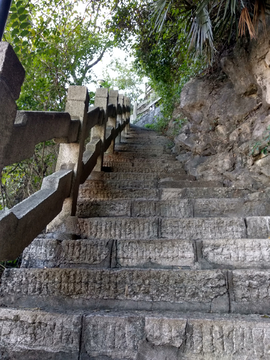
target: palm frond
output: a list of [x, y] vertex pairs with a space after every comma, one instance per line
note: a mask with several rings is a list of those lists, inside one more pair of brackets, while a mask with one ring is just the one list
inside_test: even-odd
[[170, 10], [173, 0], [156, 0], [152, 5], [153, 12], [152, 15], [155, 19], [155, 21], [154, 30], [160, 32], [162, 29], [165, 21], [167, 17], [167, 15]]
[[244, 7], [241, 12], [241, 14], [239, 20], [239, 36], [241, 36], [245, 35], [247, 26], [249, 33], [251, 39], [256, 37], [255, 29], [250, 17], [247, 7]]
[[194, 18], [191, 25], [189, 34], [190, 42], [190, 46], [194, 46], [196, 50], [202, 53], [204, 46], [209, 56], [209, 60], [212, 61], [214, 50], [213, 34], [212, 23], [210, 18], [209, 13], [206, 7], [201, 7]]

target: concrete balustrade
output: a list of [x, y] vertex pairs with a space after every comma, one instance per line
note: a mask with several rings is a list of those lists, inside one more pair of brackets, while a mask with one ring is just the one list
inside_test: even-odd
[[[0, 261], [15, 259], [48, 224], [48, 231], [57, 229], [62, 232], [66, 230], [65, 220], [71, 216], [75, 217], [78, 192], [79, 187], [88, 177], [93, 169], [98, 172], [102, 170], [104, 152], [113, 153], [115, 138], [119, 136], [129, 122], [130, 100], [115, 92], [104, 88], [97, 89], [95, 100], [95, 106], [89, 108], [89, 96], [86, 86], [71, 86], [68, 90], [65, 112], [17, 111], [15, 100], [18, 99], [24, 78], [24, 70], [12, 48], [8, 43], [2, 42], [0, 47], [0, 173], [5, 166], [32, 156], [36, 143], [53, 139], [61, 144], [55, 173], [43, 180], [42, 189], [11, 209], [0, 212]], [[85, 144], [89, 136], [90, 142]]]

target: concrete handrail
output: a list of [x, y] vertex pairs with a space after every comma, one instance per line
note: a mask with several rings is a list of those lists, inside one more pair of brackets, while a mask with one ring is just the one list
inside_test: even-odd
[[[83, 86], [69, 86], [65, 112], [51, 112], [17, 111], [15, 100], [19, 97], [20, 89], [24, 79], [24, 70], [11, 46], [6, 43], [0, 43], [0, 173], [5, 165], [6, 166], [32, 156], [36, 144], [55, 138], [60, 144], [59, 154], [56, 167], [56, 172], [44, 179], [40, 190], [11, 209], [0, 212], [0, 261], [12, 260], [19, 256], [25, 247], [47, 226], [48, 231], [66, 231], [65, 221], [71, 216], [75, 216], [79, 187], [87, 178], [93, 169], [98, 172], [102, 170], [104, 152], [113, 152], [115, 140], [129, 123], [130, 111], [130, 100], [116, 91], [101, 88], [96, 91], [95, 106], [89, 108], [89, 97], [87, 88]], [[85, 143], [90, 135], [90, 140], [87, 145]]]

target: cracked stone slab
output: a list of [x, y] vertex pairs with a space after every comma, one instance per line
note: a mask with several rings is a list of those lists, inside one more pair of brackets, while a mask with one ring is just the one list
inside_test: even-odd
[[245, 223], [243, 218], [223, 218], [219, 217], [215, 218], [204, 218], [182, 219], [176, 219], [164, 218], [161, 220], [161, 224], [160, 237], [170, 239], [189, 239], [198, 240], [206, 238], [207, 239], [223, 239], [246, 238], [246, 228]]
[[162, 200], [167, 200], [183, 198], [190, 198], [194, 199], [199, 198], [216, 198], [220, 199], [225, 198], [239, 198], [243, 197], [248, 194], [248, 190], [240, 189], [221, 187], [214, 188], [196, 187], [193, 188], [181, 188], [183, 189], [167, 188], [161, 189], [161, 193], [160, 198]]
[[99, 313], [87, 315], [84, 321], [82, 360], [98, 359], [141, 360], [162, 360], [166, 359], [173, 360], [215, 360], [219, 359], [226, 360], [245, 360], [249, 359], [264, 360], [269, 358], [270, 330], [269, 332], [270, 319], [255, 315], [243, 316], [231, 314], [225, 315], [198, 313], [194, 314], [188, 313], [148, 313], [143, 312], [129, 313]]
[[168, 240], [156, 239], [154, 240], [127, 240], [117, 240], [117, 256], [116, 261], [118, 266], [123, 267], [145, 267], [149, 268], [160, 267], [193, 267], [195, 256], [192, 242], [183, 240], [180, 241], [176, 240]]
[[82, 267], [109, 268], [111, 265], [111, 255], [113, 244], [113, 240], [65, 240], [61, 241], [54, 239], [41, 239], [37, 238], [24, 250], [21, 267], [24, 268], [65, 267], [72, 267], [70, 266], [78, 267], [78, 266]]
[[168, 201], [151, 201], [147, 200], [141, 201], [134, 201], [132, 204], [132, 216], [137, 217], [147, 217], [151, 216], [170, 217], [184, 218], [193, 217], [193, 202], [189, 199], [180, 199], [182, 200]]
[[230, 275], [231, 278], [230, 281], [231, 311], [235, 313], [259, 313], [264, 314], [270, 312], [270, 270], [246, 269], [248, 270], [233, 270]]
[[214, 268], [270, 268], [270, 239], [214, 239], [212, 240], [203, 240], [198, 246], [200, 249], [199, 263], [201, 263], [203, 267]]
[[77, 217], [106, 217], [111, 216], [113, 217], [118, 216], [129, 217], [131, 214], [131, 201], [127, 200], [97, 200], [81, 199], [77, 204]]
[[103, 200], [107, 200], [128, 199], [126, 200], [135, 199], [150, 199], [157, 200], [159, 197], [159, 189], [125, 189], [120, 190], [114, 189], [110, 190], [102, 189], [98, 190], [89, 188], [85, 188], [81, 185], [78, 200], [81, 201], [87, 199]]
[[81, 235], [91, 239], [116, 239], [152, 239], [158, 237], [158, 220], [154, 218], [118, 218], [109, 217], [105, 218], [96, 218], [78, 219], [79, 231]]
[[228, 312], [229, 308], [229, 302], [227, 286], [227, 273], [219, 270], [205, 270], [201, 271], [189, 270], [169, 270], [159, 269], [153, 270], [131, 269], [109, 270], [73, 269], [8, 269], [3, 273], [1, 288], [2, 304], [16, 306], [30, 306], [55, 309], [89, 309], [93, 308], [130, 309], [177, 310]]
[[253, 217], [248, 217], [246, 218], [247, 230], [247, 237], [250, 238], [269, 238], [270, 234], [270, 216], [255, 216]]
[[17, 360], [22, 359], [37, 360], [35, 359], [54, 360], [77, 360], [79, 355], [80, 345], [81, 319], [81, 315], [71, 315], [52, 313], [48, 313], [40, 311], [36, 311], [18, 310], [6, 308], [0, 308], [0, 352], [2, 360], [12, 359]]

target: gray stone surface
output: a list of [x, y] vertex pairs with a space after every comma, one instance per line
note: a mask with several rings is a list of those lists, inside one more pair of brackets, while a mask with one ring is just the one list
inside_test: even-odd
[[151, 268], [160, 267], [192, 267], [194, 264], [195, 256], [192, 242], [183, 240], [182, 241], [172, 240], [145, 240], [147, 241], [139, 240], [138, 241], [132, 240], [118, 240], [116, 244], [117, 252], [116, 262], [118, 266], [125, 267], [147, 267]]
[[247, 269], [247, 270], [232, 270], [230, 285], [231, 289], [231, 311], [235, 313], [259, 313], [264, 314], [270, 312], [270, 271], [268, 270]]
[[139, 345], [144, 335], [144, 318], [139, 315], [123, 316], [115, 314], [116, 315], [111, 316], [107, 314], [104, 316], [94, 314], [86, 316], [84, 323], [82, 359], [121, 359], [130, 360], [135, 359], [137, 354]]
[[47, 313], [40, 311], [25, 311], [10, 309], [0, 308], [0, 355], [2, 360], [15, 359], [27, 359], [34, 360], [38, 359], [51, 360], [77, 360], [80, 348], [81, 316], [77, 315], [69, 315], [53, 313]]
[[65, 310], [66, 308], [73, 309], [107, 308], [111, 309], [178, 310], [225, 312], [229, 312], [229, 303], [226, 274], [219, 270], [206, 270], [202, 271], [184, 270], [145, 270], [139, 269], [103, 270], [81, 269], [10, 269], [5, 271], [2, 277], [1, 290], [2, 304], [16, 306], [38, 306], [44, 309], [48, 308]]
[[207, 216], [251, 216], [255, 215], [266, 216], [270, 213], [270, 203], [266, 201], [247, 201], [243, 198], [232, 198], [228, 199], [196, 199], [194, 203], [194, 216], [206, 217]]
[[198, 260], [202, 267], [215, 268], [270, 268], [270, 240], [268, 239], [217, 239], [210, 240], [204, 239], [203, 241], [198, 243], [197, 248], [199, 249]]
[[248, 217], [246, 218], [247, 230], [247, 237], [250, 238], [269, 238], [270, 234], [270, 217], [268, 216], [263, 216], [259, 217], [256, 216], [252, 217]]
[[99, 201], [95, 200], [90, 202], [85, 199], [78, 202], [77, 207], [77, 215], [80, 217], [97, 217], [118, 216], [118, 217], [122, 216], [126, 217], [130, 216], [131, 212], [131, 201], [126, 200], [115, 200], [107, 201], [109, 200]]
[[17, 100], [19, 97], [22, 85], [24, 80], [25, 75], [25, 71], [13, 49], [11, 45], [6, 42], [1, 42], [0, 49], [0, 79], [4, 81], [8, 87], [12, 95], [14, 100]]
[[188, 360], [214, 360], [218, 359], [227, 360], [242, 360], [253, 359], [260, 360], [269, 359], [269, 319], [254, 315], [248, 316], [223, 315], [174, 313], [164, 315], [140, 313], [132, 314], [122, 314], [113, 313], [109, 314], [100, 313], [87, 316], [84, 322], [85, 328], [83, 339], [88, 344], [83, 349], [83, 359], [93, 359], [150, 360], [177, 360], [181, 359]]
[[160, 237], [170, 239], [186, 239], [199, 240], [204, 238], [211, 239], [229, 239], [246, 238], [246, 230], [245, 223], [243, 218], [205, 218], [183, 219], [175, 219], [163, 218], [161, 221]]
[[110, 200], [123, 199], [158, 199], [159, 195], [159, 193], [158, 189], [126, 189], [125, 191], [114, 189], [110, 190], [110, 191], [105, 189], [97, 190], [89, 188], [86, 188], [82, 186], [80, 188], [79, 199], [77, 200], [87, 199], [87, 198], [91, 199], [102, 200], [106, 200], [112, 199]]
[[244, 189], [228, 188], [224, 187], [210, 188], [203, 188], [197, 187], [199, 188], [194, 188], [172, 189], [174, 188], [161, 189], [160, 196], [161, 200], [167, 200], [183, 198], [220, 198], [218, 199], [227, 198], [240, 198], [248, 194], [248, 191]]
[[223, 183], [219, 181], [201, 181], [183, 180], [173, 181], [167, 180], [169, 181], [165, 181], [159, 182], [159, 187], [162, 188], [188, 188], [199, 187], [204, 188], [208, 187], [212, 188], [221, 186], [222, 188], [223, 184]]
[[91, 239], [119, 239], [154, 239], [158, 237], [158, 220], [153, 218], [148, 219], [140, 218], [117, 218], [109, 217], [107, 218], [95, 218], [79, 219], [78, 221], [79, 231], [81, 235]]
[[101, 268], [99, 267], [107, 268], [111, 266], [111, 260], [112, 262], [111, 254], [113, 245], [113, 241], [109, 240], [62, 240], [64, 241], [49, 239], [35, 239], [31, 244], [31, 245], [24, 250], [21, 267], [25, 268], [62, 267], [90, 267]]

